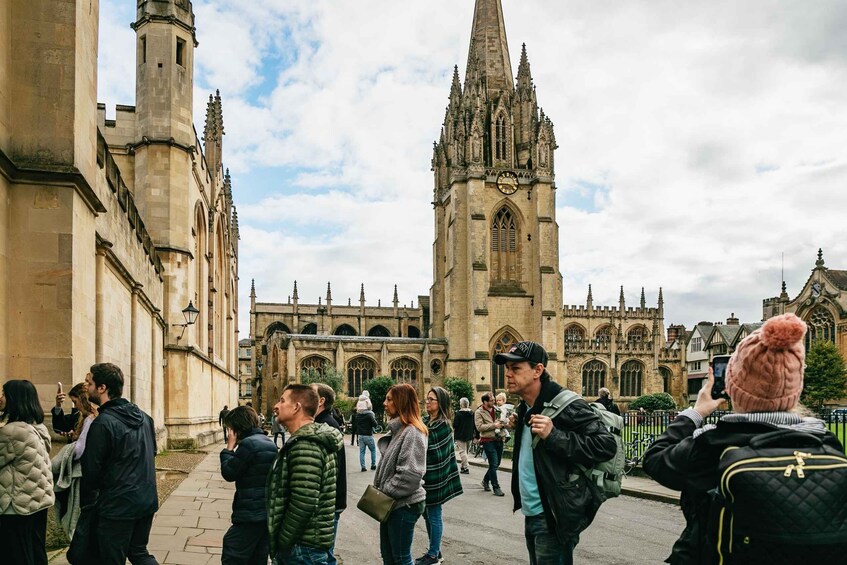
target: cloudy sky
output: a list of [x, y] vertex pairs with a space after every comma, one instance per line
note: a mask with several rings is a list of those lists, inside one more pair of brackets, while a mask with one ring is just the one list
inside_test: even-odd
[[[502, 0], [514, 70], [522, 43], [526, 43], [540, 104], [556, 124], [558, 217], [565, 304], [584, 304], [588, 284], [593, 283], [595, 303], [616, 305], [621, 284], [629, 305], [636, 305], [642, 285], [653, 304], [660, 286], [665, 288], [666, 324], [724, 320], [732, 311], [746, 322], [761, 319], [761, 299], [779, 294], [782, 262], [792, 298], [806, 280], [820, 246], [830, 268], [847, 268], [847, 241], [844, 219], [847, 201], [847, 3], [835, 1], [721, 0], [710, 1]], [[470, 0], [279, 0], [246, 1], [194, 0], [198, 41], [195, 75], [195, 123], [202, 130], [208, 93], [220, 88], [224, 106], [224, 164], [231, 170], [240, 223], [240, 321], [242, 336], [247, 336], [250, 280], [255, 278], [259, 301], [286, 301], [296, 278], [302, 301], [317, 302], [331, 280], [335, 304], [356, 299], [364, 282], [368, 303], [389, 302], [396, 283], [402, 304], [429, 292], [433, 233], [431, 151], [443, 119], [454, 64], [464, 79], [474, 2]], [[134, 104], [134, 4], [131, 0], [101, 0], [99, 98], [114, 115], [114, 104]]]

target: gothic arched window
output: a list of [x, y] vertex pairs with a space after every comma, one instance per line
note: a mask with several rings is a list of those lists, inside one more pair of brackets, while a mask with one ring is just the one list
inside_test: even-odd
[[493, 360], [496, 354], [508, 352], [510, 348], [519, 341], [508, 331], [500, 337], [494, 345], [492, 353], [492, 361], [491, 382], [494, 390], [505, 389], [505, 365], [497, 365]]
[[813, 342], [817, 340], [821, 340], [835, 342], [835, 321], [833, 316], [829, 310], [819, 304], [809, 314], [806, 321], [808, 328], [806, 336], [806, 348], [808, 349]]
[[335, 330], [334, 334], [338, 336], [356, 336], [357, 334], [356, 330], [351, 326], [347, 324], [342, 324]]
[[566, 343], [578, 343], [584, 341], [585, 337], [585, 332], [582, 327], [576, 324], [572, 324], [566, 328], [564, 337]]
[[598, 343], [610, 343], [611, 329], [610, 325], [605, 325], [597, 330], [595, 334], [595, 341]]
[[266, 338], [270, 338], [275, 332], [291, 333], [289, 328], [285, 324], [281, 322], [274, 322], [266, 328], [265, 334]]
[[301, 332], [303, 334], [312, 335], [316, 335], [317, 333], [317, 324], [313, 323], [307, 323], [303, 328]]
[[646, 341], [647, 334], [646, 329], [642, 326], [637, 326], [630, 329], [627, 335], [627, 342], [630, 344], [640, 344]]
[[304, 359], [301, 363], [301, 381], [303, 375], [311, 373], [316, 376], [323, 376], [325, 371], [325, 367], [329, 365], [329, 361], [325, 358], [316, 355], [312, 355]]
[[491, 279], [492, 283], [501, 285], [506, 283], [512, 286], [521, 286], [520, 269], [518, 253], [518, 235], [517, 222], [512, 212], [507, 206], [504, 206], [495, 214], [491, 228]]
[[600, 360], [592, 360], [584, 365], [582, 371], [582, 395], [587, 398], [591, 398], [599, 396], [599, 389], [605, 386], [606, 366]]
[[368, 336], [373, 337], [390, 337], [390, 333], [388, 329], [381, 325], [377, 325], [372, 328], [368, 331]]
[[620, 396], [636, 397], [642, 395], [642, 385], [643, 365], [639, 362], [635, 360], [631, 360], [624, 363], [621, 368], [620, 391]]
[[671, 380], [672, 376], [671, 372], [668, 368], [664, 367], [659, 367], [659, 372], [662, 378], [663, 386], [663, 392], [670, 393], [671, 391]]
[[408, 329], [408, 337], [411, 338], [420, 338], [421, 336], [420, 330], [415, 326], [409, 326]]
[[391, 366], [391, 377], [398, 383], [407, 383], [417, 388], [416, 383], [418, 368], [417, 363], [411, 359], [407, 358], [402, 358], [395, 361]]
[[365, 357], [357, 357], [349, 362], [347, 370], [348, 382], [348, 396], [353, 397], [359, 397], [363, 389], [363, 384], [374, 377], [376, 367], [373, 361]]

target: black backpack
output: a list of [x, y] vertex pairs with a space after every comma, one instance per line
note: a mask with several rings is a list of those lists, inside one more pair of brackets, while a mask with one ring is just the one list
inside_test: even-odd
[[726, 448], [721, 456], [718, 468], [719, 485], [713, 493], [711, 541], [717, 551], [717, 564], [760, 564], [842, 563], [847, 553], [847, 457], [844, 453], [824, 444], [820, 436], [788, 429], [762, 434], [752, 439], [747, 446]]

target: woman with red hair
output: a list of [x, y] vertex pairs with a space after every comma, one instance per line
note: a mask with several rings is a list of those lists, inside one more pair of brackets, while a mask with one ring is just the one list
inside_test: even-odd
[[374, 486], [396, 501], [395, 507], [388, 519], [380, 525], [380, 549], [384, 565], [413, 565], [411, 549], [415, 524], [425, 509], [426, 492], [423, 486], [423, 479], [426, 469], [427, 438], [428, 430], [421, 418], [419, 402], [415, 389], [410, 384], [399, 384], [390, 388], [386, 395], [384, 405], [386, 413], [391, 419], [388, 424], [389, 435], [380, 439], [378, 445], [381, 456], [375, 475]]

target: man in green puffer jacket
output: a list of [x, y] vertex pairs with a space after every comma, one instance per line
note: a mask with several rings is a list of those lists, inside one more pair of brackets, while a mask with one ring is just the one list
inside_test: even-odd
[[328, 424], [316, 424], [314, 420], [319, 401], [317, 393], [309, 385], [291, 384], [286, 387], [274, 408], [278, 420], [292, 434], [281, 450], [269, 475], [267, 493], [268, 523], [271, 554], [281, 565], [326, 564], [327, 550], [333, 545], [336, 493], [337, 453], [343, 445], [343, 436]]

